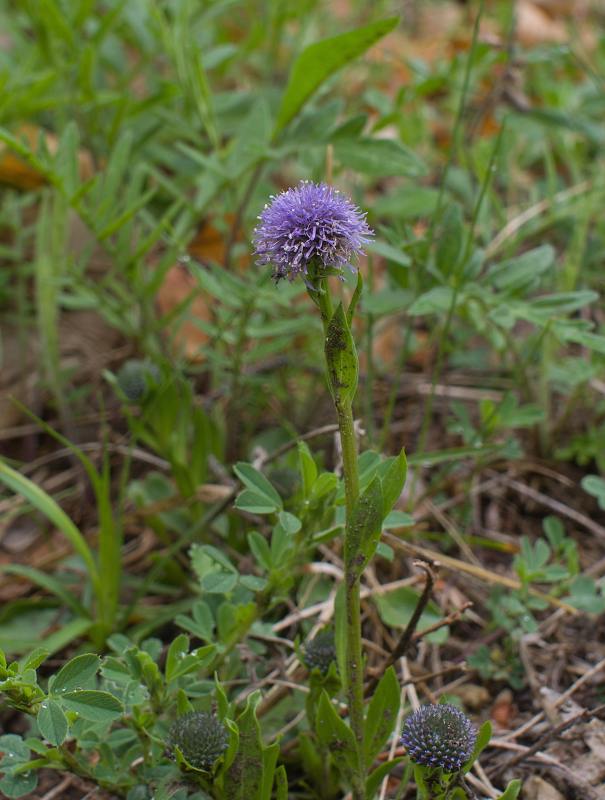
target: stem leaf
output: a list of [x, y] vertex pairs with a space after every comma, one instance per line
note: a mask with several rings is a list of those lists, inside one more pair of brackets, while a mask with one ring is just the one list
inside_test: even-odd
[[337, 406], [350, 406], [356, 393], [358, 378], [358, 360], [355, 345], [342, 303], [340, 302], [327, 327], [325, 345], [325, 353], [330, 389], [334, 401]]
[[382, 528], [383, 512], [383, 493], [380, 479], [376, 475], [359, 498], [353, 511], [349, 530], [347, 536], [348, 544], [346, 548], [347, 557], [355, 561], [354, 569], [360, 574], [372, 558], [379, 542]]
[[364, 740], [365, 759], [366, 767], [370, 767], [375, 758], [381, 751], [393, 729], [397, 716], [400, 704], [400, 687], [393, 667], [391, 665], [386, 671], [377, 686], [369, 706], [366, 718]]

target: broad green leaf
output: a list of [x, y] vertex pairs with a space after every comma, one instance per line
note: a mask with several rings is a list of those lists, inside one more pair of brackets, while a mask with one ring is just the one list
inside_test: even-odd
[[[384, 623], [392, 627], [405, 628], [413, 614], [419, 598], [419, 594], [409, 587], [401, 587], [383, 595], [376, 594], [372, 598]], [[438, 607], [433, 601], [429, 601], [425, 610], [419, 620], [418, 631], [429, 627], [443, 618]], [[434, 643], [442, 643], [448, 639], [449, 631], [448, 627], [444, 627], [426, 636], [427, 641]]]
[[26, 773], [14, 774], [14, 770], [30, 760], [30, 750], [20, 737], [14, 734], [7, 734], [0, 737], [0, 752], [4, 755], [0, 761], [0, 771], [5, 771], [4, 775], [0, 780], [0, 795], [9, 798], [16, 798], [31, 793], [37, 784], [37, 774], [34, 769]]
[[377, 41], [388, 33], [397, 25], [399, 18], [394, 17], [370, 24], [347, 33], [323, 40], [306, 47], [296, 60], [292, 68], [287, 86], [283, 96], [274, 131], [274, 138], [293, 119], [305, 103], [323, 82], [347, 63], [358, 57]]
[[275, 513], [280, 508], [274, 502], [265, 495], [262, 495], [254, 491], [246, 489], [239, 494], [236, 499], [234, 505], [238, 509], [258, 515]]
[[399, 175], [413, 177], [418, 177], [426, 174], [426, 167], [418, 157], [408, 148], [398, 141], [390, 139], [363, 138], [351, 140], [335, 141], [335, 156], [341, 164], [360, 173], [376, 177], [392, 176]]
[[118, 699], [108, 692], [95, 690], [83, 690], [67, 692], [60, 695], [59, 699], [62, 706], [68, 710], [76, 712], [85, 719], [95, 722], [104, 722], [115, 719], [124, 713], [123, 705]]
[[325, 343], [325, 353], [331, 394], [336, 402], [344, 405], [352, 403], [357, 388], [358, 374], [358, 360], [354, 342], [342, 304], [340, 302], [327, 327]]
[[[358, 499], [354, 509], [347, 534], [346, 557], [355, 559], [355, 569], [361, 573], [373, 556], [380, 539], [382, 527], [384, 499], [380, 480], [376, 475]], [[363, 561], [356, 559], [360, 553], [363, 557]]]
[[95, 654], [88, 653], [79, 655], [67, 662], [59, 671], [53, 681], [49, 683], [51, 694], [57, 694], [90, 687], [90, 684], [97, 672], [101, 663], [101, 659]]
[[[261, 506], [277, 510], [282, 509], [282, 501], [279, 495], [275, 489], [263, 474], [254, 468], [251, 464], [240, 462], [234, 466], [234, 471], [237, 476], [252, 494], [256, 502], [262, 500]], [[239, 495], [238, 500], [244, 497], [251, 497], [244, 491]], [[236, 506], [241, 507], [240, 505], [236, 502]]]
[[57, 702], [52, 699], [43, 700], [37, 715], [37, 721], [40, 732], [44, 738], [48, 740], [52, 745], [57, 746], [61, 745], [67, 736], [68, 726], [67, 720], [63, 711]]
[[318, 705], [316, 715], [316, 734], [321, 745], [332, 753], [335, 762], [339, 768], [347, 777], [355, 772], [358, 758], [356, 744], [352, 731], [340, 717], [325, 691], [322, 691]]
[[407, 462], [404, 448], [400, 453], [391, 463], [388, 470], [382, 479], [383, 507], [383, 518], [388, 515], [399, 498], [404, 487], [407, 475]]
[[0, 780], [0, 796], [7, 798], [17, 798], [29, 795], [36, 788], [38, 781], [38, 775], [36, 771], [32, 769], [25, 773], [14, 774], [9, 772], [5, 773]]
[[381, 751], [393, 730], [400, 704], [400, 687], [394, 669], [391, 665], [387, 670], [378, 684], [369, 705], [364, 728], [364, 746], [366, 767], [370, 767], [376, 757]]

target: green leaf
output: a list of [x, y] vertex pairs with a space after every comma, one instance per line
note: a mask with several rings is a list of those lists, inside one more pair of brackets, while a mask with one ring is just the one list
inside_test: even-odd
[[[382, 527], [384, 501], [380, 478], [376, 475], [358, 499], [352, 514], [348, 536], [349, 545], [346, 550], [355, 561], [355, 568], [361, 573], [373, 556], [380, 539]], [[363, 557], [363, 561], [357, 562], [357, 557], [360, 553]]]
[[67, 736], [68, 726], [67, 720], [63, 711], [57, 702], [52, 699], [43, 700], [37, 715], [37, 722], [41, 735], [53, 745], [57, 746], [61, 745]]
[[498, 289], [510, 291], [517, 291], [535, 284], [541, 275], [553, 266], [555, 257], [554, 248], [550, 245], [543, 245], [526, 252], [518, 257], [501, 262], [491, 267], [486, 276], [488, 283], [492, 283]]
[[413, 316], [421, 316], [434, 313], [444, 313], [448, 311], [451, 305], [453, 297], [453, 288], [449, 286], [437, 286], [420, 295], [412, 304], [408, 310], [408, 313]]
[[21, 672], [33, 669], [37, 669], [48, 657], [50, 653], [46, 648], [40, 647], [34, 650], [21, 661]]
[[368, 777], [366, 783], [366, 794], [368, 798], [374, 798], [377, 793], [384, 778], [399, 764], [405, 761], [405, 757], [398, 757], [394, 759], [385, 762], [376, 768]]
[[124, 713], [123, 705], [117, 698], [108, 692], [95, 690], [70, 691], [62, 694], [59, 699], [62, 706], [69, 710], [77, 713], [85, 719], [95, 722], [104, 722], [115, 719]]
[[272, 789], [273, 787], [276, 763], [279, 753], [279, 744], [275, 743], [274, 744], [263, 748], [262, 773], [262, 785], [259, 800], [271, 800]]
[[328, 372], [330, 391], [336, 403], [346, 405], [352, 403], [357, 388], [358, 374], [358, 360], [355, 346], [342, 304], [340, 302], [327, 327], [325, 343], [325, 353]]
[[251, 490], [246, 489], [239, 494], [236, 499], [234, 504], [236, 508], [251, 513], [261, 515], [275, 513], [280, 508], [273, 503], [267, 496], [259, 494]]
[[515, 779], [509, 783], [504, 793], [500, 796], [499, 800], [516, 800], [520, 792], [522, 784], [520, 780]]
[[436, 256], [436, 264], [442, 275], [448, 276], [456, 272], [456, 268], [461, 257], [465, 235], [461, 207], [456, 203], [451, 203], [445, 212], [437, 247]]
[[288, 780], [286, 770], [284, 766], [280, 765], [275, 773], [275, 778], [276, 800], [288, 800]]
[[366, 768], [370, 767], [375, 758], [381, 751], [393, 730], [400, 704], [400, 688], [394, 668], [390, 666], [381, 679], [375, 691], [368, 708], [364, 731], [364, 747]]
[[263, 786], [263, 749], [260, 732], [260, 728], [254, 708], [258, 698], [258, 692], [248, 697], [246, 706], [242, 714], [236, 720], [239, 733], [239, 747], [233, 761], [226, 772], [224, 784], [225, 795], [232, 800], [261, 800], [261, 794]]
[[11, 490], [22, 496], [37, 510], [53, 523], [64, 535], [68, 540], [77, 554], [82, 558], [91, 579], [98, 589], [98, 575], [96, 565], [92, 553], [80, 531], [58, 505], [53, 498], [24, 476], [0, 460], [0, 481], [4, 482]]
[[[419, 597], [418, 593], [409, 587], [401, 587], [383, 595], [375, 595], [371, 598], [375, 604], [384, 623], [392, 627], [405, 628], [409, 621], [416, 607]], [[434, 624], [443, 618], [439, 608], [433, 601], [429, 601], [425, 610], [419, 620], [418, 631]], [[442, 643], [447, 640], [450, 631], [446, 626], [426, 636], [426, 641], [433, 643]]]
[[397, 25], [399, 18], [394, 17], [379, 21], [353, 31], [320, 41], [305, 48], [294, 63], [286, 89], [283, 96], [273, 135], [274, 139], [296, 115], [305, 103], [325, 80], [340, 69], [347, 63], [358, 57], [377, 41], [388, 33]]
[[302, 481], [303, 492], [305, 499], [308, 498], [317, 479], [318, 473], [317, 467], [306, 442], [301, 441], [297, 444], [299, 464], [299, 471], [301, 475]]
[[37, 774], [34, 769], [26, 773], [15, 774], [15, 769], [30, 761], [30, 749], [23, 741], [21, 737], [14, 734], [0, 735], [0, 752], [4, 755], [0, 761], [0, 771], [6, 772], [0, 781], [0, 794], [5, 797], [10, 798], [20, 797], [33, 791], [37, 784]]
[[334, 605], [335, 641], [336, 655], [339, 674], [345, 684], [347, 675], [346, 662], [347, 627], [346, 610], [346, 601], [344, 584], [340, 583], [335, 596]]
[[404, 487], [407, 475], [407, 462], [404, 448], [397, 457], [393, 459], [386, 473], [382, 479], [383, 507], [383, 518], [388, 515], [399, 498]]
[[340, 717], [325, 691], [322, 691], [316, 713], [316, 734], [321, 745], [332, 753], [335, 763], [347, 778], [357, 770], [357, 750], [355, 741], [352, 731]]
[[353, 317], [362, 294], [363, 288], [363, 276], [360, 270], [357, 273], [356, 287], [348, 307], [346, 316], [349, 327], [351, 326]]
[[468, 772], [483, 750], [486, 748], [490, 741], [492, 733], [492, 729], [491, 722], [488, 720], [482, 724], [478, 732], [476, 741], [471, 756], [464, 765], [462, 769], [463, 775]]
[[412, 262], [411, 258], [401, 248], [380, 240], [373, 240], [366, 245], [367, 252], [374, 253], [404, 268], [409, 267]]
[[247, 505], [251, 504], [261, 508], [266, 508], [270, 511], [256, 511], [256, 513], [271, 513], [282, 509], [282, 501], [279, 495], [275, 489], [263, 474], [254, 468], [251, 464], [240, 462], [234, 466], [234, 471], [238, 477], [250, 492], [243, 491], [238, 497], [236, 501], [236, 506], [242, 508], [241, 502]]
[[16, 774], [10, 773], [6, 773], [0, 780], [0, 796], [8, 798], [18, 798], [29, 794], [36, 788], [38, 781], [38, 776], [36, 770], [31, 770], [27, 773]]
[[605, 510], [605, 480], [597, 475], [586, 475], [581, 482], [582, 489], [597, 499], [599, 507]]
[[59, 671], [54, 679], [49, 685], [51, 693], [55, 695], [79, 689], [87, 688], [97, 672], [101, 663], [101, 659], [95, 654], [89, 653], [79, 655], [67, 662]]
[[66, 607], [70, 608], [77, 615], [83, 617], [88, 617], [89, 613], [80, 602], [76, 596], [71, 592], [55, 577], [41, 570], [26, 565], [16, 564], [0, 565], [0, 572], [19, 576], [25, 578], [34, 584], [39, 586], [58, 597]]
[[363, 174], [375, 177], [382, 177], [399, 175], [413, 177], [419, 177], [426, 174], [426, 167], [420, 159], [408, 148], [398, 141], [390, 139], [360, 138], [361, 139], [336, 141], [334, 146], [335, 156], [342, 165]]
[[285, 532], [289, 535], [294, 535], [299, 532], [302, 526], [301, 520], [293, 514], [284, 511], [279, 513], [278, 518], [280, 524]]

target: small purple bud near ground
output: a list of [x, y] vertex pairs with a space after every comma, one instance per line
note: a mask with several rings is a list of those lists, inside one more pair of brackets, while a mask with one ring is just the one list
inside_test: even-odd
[[442, 768], [446, 772], [457, 772], [472, 754], [477, 735], [472, 723], [459, 709], [449, 704], [423, 705], [407, 718], [403, 729], [401, 741], [405, 746], [412, 761], [419, 765]]

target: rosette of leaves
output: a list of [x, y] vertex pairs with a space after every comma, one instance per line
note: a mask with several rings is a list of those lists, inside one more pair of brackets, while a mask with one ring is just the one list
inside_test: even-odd
[[187, 764], [197, 770], [209, 772], [228, 747], [229, 735], [227, 729], [219, 719], [211, 713], [194, 711], [177, 718], [170, 729], [169, 740], [171, 747], [178, 750]]

